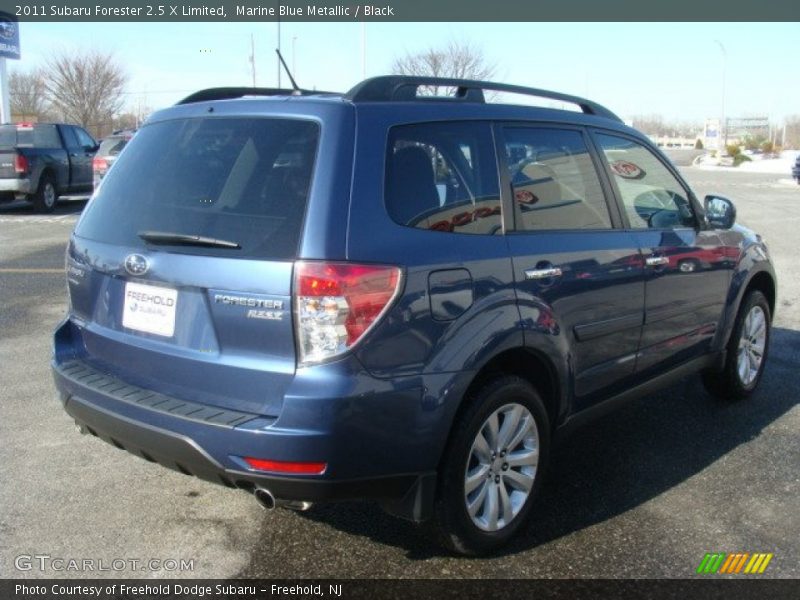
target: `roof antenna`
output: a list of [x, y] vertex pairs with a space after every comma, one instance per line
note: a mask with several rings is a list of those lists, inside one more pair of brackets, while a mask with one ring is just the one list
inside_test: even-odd
[[286, 72], [289, 78], [293, 88], [292, 95], [303, 95], [301, 90], [294, 79], [279, 49], [275, 49], [281, 64]]

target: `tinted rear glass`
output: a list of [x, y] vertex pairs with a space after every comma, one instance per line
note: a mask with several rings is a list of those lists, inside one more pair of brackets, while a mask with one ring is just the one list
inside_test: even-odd
[[246, 118], [203, 118], [173, 120], [145, 126], [131, 140], [88, 206], [76, 229], [76, 235], [101, 242], [130, 246], [142, 246], [141, 231], [152, 231], [202, 236], [238, 243], [242, 249], [229, 249], [176, 246], [158, 246], [176, 252], [250, 258], [287, 259], [295, 257], [312, 175], [319, 134], [317, 123], [292, 119]]
[[387, 209], [393, 220], [401, 225], [441, 232], [490, 235], [502, 233], [498, 173], [490, 125], [484, 122], [455, 122], [429, 123], [395, 127], [390, 131], [386, 171], [385, 197]]
[[21, 127], [14, 125], [5, 125], [0, 128], [0, 147], [31, 146], [42, 148], [60, 148], [62, 145], [55, 125], [49, 124]]
[[113, 137], [111, 138], [107, 138], [102, 141], [97, 152], [97, 156], [117, 156], [128, 142], [130, 138], [124, 137]]

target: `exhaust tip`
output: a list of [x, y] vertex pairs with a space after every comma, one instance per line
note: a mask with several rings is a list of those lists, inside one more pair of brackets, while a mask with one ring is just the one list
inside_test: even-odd
[[259, 487], [254, 490], [255, 497], [261, 506], [267, 510], [271, 510], [275, 508], [276, 504], [275, 498], [270, 491], [264, 488]]

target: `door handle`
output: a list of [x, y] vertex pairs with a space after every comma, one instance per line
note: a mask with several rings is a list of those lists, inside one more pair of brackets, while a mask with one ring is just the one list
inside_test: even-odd
[[645, 262], [647, 266], [658, 266], [667, 265], [669, 262], [669, 258], [662, 256], [650, 256], [652, 257], [647, 257]]
[[560, 267], [547, 267], [549, 268], [533, 269], [529, 269], [524, 272], [526, 280], [531, 280], [546, 279], [555, 277], [559, 277], [562, 275], [562, 271]]

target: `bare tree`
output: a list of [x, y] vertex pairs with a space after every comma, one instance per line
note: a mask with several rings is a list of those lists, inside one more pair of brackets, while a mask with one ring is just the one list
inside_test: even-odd
[[[496, 73], [496, 64], [487, 61], [480, 47], [468, 42], [450, 41], [446, 46], [428, 49], [418, 53], [410, 53], [396, 59], [391, 67], [394, 74], [481, 80], [490, 80]], [[421, 89], [421, 93], [435, 95], [439, 93], [439, 89], [435, 87]], [[454, 90], [448, 89], [444, 94], [452, 94]]]
[[632, 121], [633, 127], [648, 135], [656, 136], [691, 137], [703, 128], [701, 123], [697, 123], [688, 121], [665, 121], [661, 115], [650, 114], [652, 115], [645, 115], [633, 116]]
[[9, 85], [10, 107], [12, 114], [26, 120], [33, 118], [43, 120], [48, 110], [47, 90], [42, 72], [38, 70], [28, 72], [14, 71], [9, 74]]
[[97, 135], [101, 135], [110, 130], [113, 117], [122, 109], [124, 91], [128, 77], [121, 65], [117, 63], [113, 55], [96, 50], [75, 53], [63, 51], [53, 56], [47, 61], [44, 73], [46, 87], [53, 107], [63, 119], [82, 125]]

